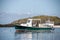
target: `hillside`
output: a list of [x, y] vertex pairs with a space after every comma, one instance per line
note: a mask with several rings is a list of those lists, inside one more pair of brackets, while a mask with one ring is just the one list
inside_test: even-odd
[[[41, 16], [37, 16], [31, 17], [29, 18], [37, 19], [41, 19], [42, 21], [43, 22], [47, 20], [48, 20], [49, 17], [51, 21], [54, 21], [55, 25], [60, 25], [60, 18], [55, 16], [47, 16], [43, 15]], [[23, 18], [25, 19], [20, 19], [13, 22], [11, 23], [15, 25], [17, 24], [18, 25], [22, 23], [26, 23], [27, 19], [30, 19], [28, 18]]]

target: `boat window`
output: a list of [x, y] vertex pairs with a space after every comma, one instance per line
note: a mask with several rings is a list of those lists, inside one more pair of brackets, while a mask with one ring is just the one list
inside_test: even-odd
[[31, 20], [26, 21], [29, 23], [30, 21]]

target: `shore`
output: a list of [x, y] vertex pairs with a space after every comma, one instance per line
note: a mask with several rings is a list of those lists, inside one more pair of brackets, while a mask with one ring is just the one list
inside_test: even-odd
[[[0, 25], [0, 27], [14, 27], [14, 25], [12, 24], [8, 24], [4, 25]], [[53, 28], [60, 28], [60, 25], [54, 25]]]
[[60, 25], [55, 25], [52, 27], [56, 28], [60, 28]]

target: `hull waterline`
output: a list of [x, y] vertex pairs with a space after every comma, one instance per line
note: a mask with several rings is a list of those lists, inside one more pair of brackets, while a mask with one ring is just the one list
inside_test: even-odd
[[51, 28], [42, 28], [32, 27], [20, 26], [15, 26], [15, 29], [19, 31], [16, 32], [24, 32], [29, 31], [36, 32], [45, 31], [49, 31], [53, 29], [54, 28], [49, 27]]

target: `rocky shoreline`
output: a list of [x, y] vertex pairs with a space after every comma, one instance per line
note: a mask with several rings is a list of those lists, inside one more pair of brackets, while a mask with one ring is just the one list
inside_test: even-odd
[[14, 27], [14, 25], [12, 24], [3, 24], [5, 25], [1, 24], [0, 23], [0, 27]]
[[[48, 20], [49, 17], [52, 22], [53, 20], [55, 25], [59, 25], [60, 25], [60, 17], [52, 16], [40, 15], [42, 16], [37, 16], [26, 18], [21, 19], [14, 21], [9, 24], [0, 24], [0, 27], [14, 27], [14, 25], [20, 25], [22, 23], [26, 23], [27, 19], [31, 18], [34, 19], [34, 18], [37, 19], [41, 19], [41, 23], [43, 23], [47, 20]], [[53, 26], [55, 27], [57, 26]]]
[[[16, 25], [12, 24], [9, 24], [1, 25], [0, 23], [0, 27], [14, 27]], [[52, 27], [56, 28], [60, 28], [60, 25], [55, 25]]]
[[52, 27], [56, 28], [60, 28], [60, 25], [55, 25]]

